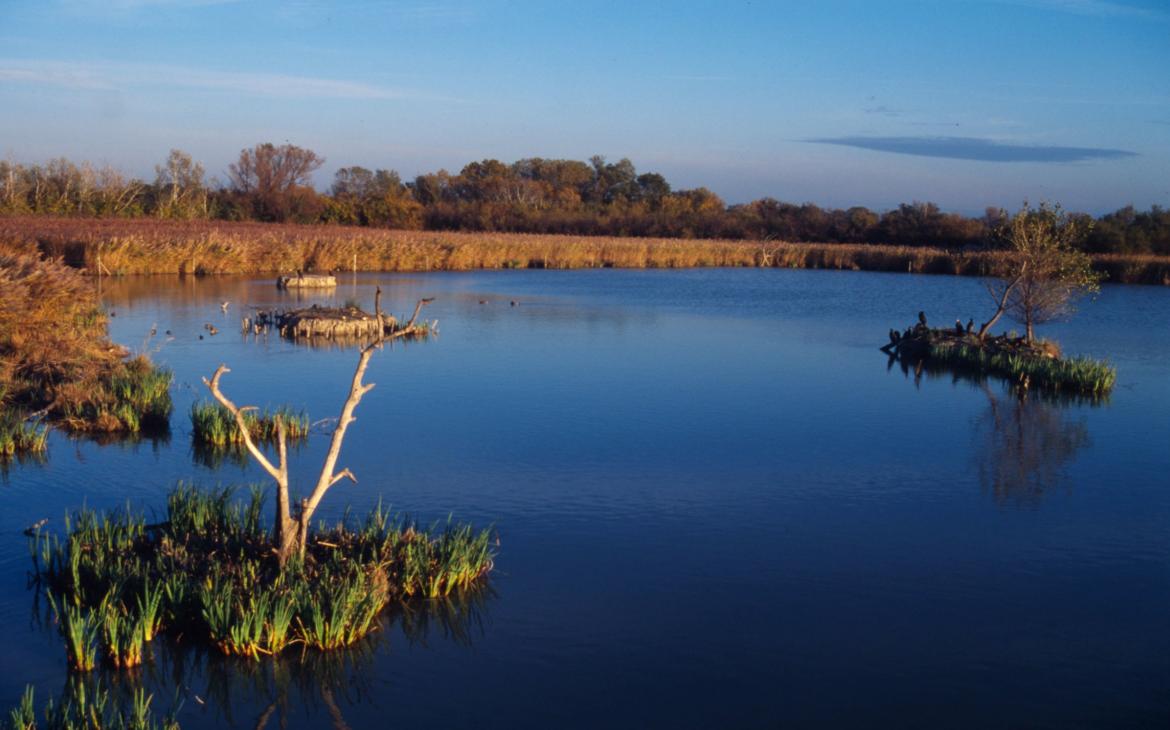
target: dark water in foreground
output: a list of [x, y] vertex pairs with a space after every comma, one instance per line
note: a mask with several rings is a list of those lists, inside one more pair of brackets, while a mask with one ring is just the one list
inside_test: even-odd
[[[121, 684], [144, 683], [164, 708], [179, 694], [183, 727], [295, 727], [472, 726], [548, 727], [643, 726], [1164, 727], [1170, 722], [1170, 330], [1170, 289], [1109, 287], [1071, 322], [1044, 328], [1070, 352], [1110, 357], [1120, 369], [1118, 387], [1108, 405], [1016, 401], [999, 384], [906, 376], [876, 351], [889, 327], [908, 325], [920, 308], [942, 323], [987, 311], [979, 282], [956, 278], [813, 271], [697, 270], [365, 275], [311, 301], [356, 298], [369, 305], [376, 280], [387, 286], [389, 308], [402, 313], [421, 295], [438, 298], [425, 313], [440, 320], [441, 336], [433, 342], [395, 347], [376, 355], [367, 378], [378, 385], [362, 402], [341, 459], [361, 481], [334, 489], [321, 509], [330, 517], [384, 500], [427, 521], [448, 516], [496, 526], [502, 540], [491, 590], [474, 605], [394, 617], [370, 645], [327, 662], [294, 654], [258, 666], [156, 647], [154, 663]], [[46, 516], [59, 531], [63, 512], [77, 506], [162, 508], [164, 492], [180, 478], [208, 485], [261, 481], [260, 471], [229, 464], [213, 470], [192, 460], [187, 408], [203, 391], [198, 379], [226, 361], [225, 391], [238, 401], [304, 406], [314, 420], [336, 415], [357, 357], [352, 350], [308, 349], [278, 340], [245, 341], [237, 332], [241, 307], [289, 301], [266, 280], [157, 278], [106, 284], [115, 340], [138, 348], [153, 324], [175, 339], [145, 345], [177, 373], [170, 441], [104, 445], [52, 436], [47, 464], [10, 465], [0, 489], [0, 616], [7, 633], [0, 659], [0, 707], [14, 706], [26, 683], [35, 683], [40, 701], [60, 693], [65, 681], [63, 646], [52, 630], [36, 625], [23, 527]], [[294, 480], [311, 480], [327, 441], [317, 434], [294, 461]], [[221, 335], [199, 341], [205, 321], [218, 325]]]

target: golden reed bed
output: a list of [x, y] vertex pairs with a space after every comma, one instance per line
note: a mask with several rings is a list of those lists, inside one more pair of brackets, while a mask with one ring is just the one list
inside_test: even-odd
[[[517, 268], [679, 268], [725, 266], [838, 269], [969, 275], [984, 275], [998, 254], [991, 252], [949, 252], [942, 249], [861, 244], [834, 244], [491, 233], [391, 230], [337, 226], [136, 219], [69, 219], [30, 217], [0, 218], [0, 245], [23, 246], [34, 244], [43, 252], [91, 273], [118, 275], [147, 274], [260, 274], [339, 271], [430, 271]], [[1107, 273], [1111, 282], [1170, 285], [1170, 257], [1104, 255], [1094, 257], [1094, 266]]]

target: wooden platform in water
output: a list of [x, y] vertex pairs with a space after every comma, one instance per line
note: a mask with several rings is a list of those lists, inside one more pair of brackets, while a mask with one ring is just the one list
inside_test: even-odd
[[333, 275], [303, 274], [298, 273], [293, 275], [283, 275], [277, 278], [277, 287], [281, 289], [300, 288], [313, 288], [336, 287], [336, 281]]
[[398, 323], [393, 316], [384, 315], [381, 319], [356, 307], [328, 308], [315, 305], [308, 308], [286, 311], [259, 312], [254, 320], [248, 319], [244, 321], [244, 329], [275, 327], [283, 337], [294, 339], [316, 339], [349, 340], [375, 339], [383, 335], [394, 332]]

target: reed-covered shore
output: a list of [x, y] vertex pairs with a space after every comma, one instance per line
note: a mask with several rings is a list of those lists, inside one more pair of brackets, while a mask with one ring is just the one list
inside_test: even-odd
[[[297, 271], [431, 271], [514, 268], [612, 268], [770, 267], [879, 271], [981, 276], [990, 273], [999, 254], [992, 251], [949, 251], [935, 248], [857, 244], [834, 244], [530, 234], [389, 230], [338, 226], [136, 219], [93, 219], [12, 217], [0, 219], [0, 244], [35, 245], [43, 253], [92, 274], [119, 275], [152, 274], [267, 274]], [[1114, 283], [1170, 285], [1170, 257], [1110, 255], [1094, 255], [1092, 264]]]
[[105, 317], [93, 287], [79, 271], [41, 254], [33, 244], [9, 244], [0, 238], [0, 454], [38, 453], [46, 448], [41, 422], [60, 425], [72, 431], [89, 433], [165, 431], [172, 406], [169, 389], [173, 377], [168, 370], [156, 367], [143, 355], [135, 356], [108, 340]]

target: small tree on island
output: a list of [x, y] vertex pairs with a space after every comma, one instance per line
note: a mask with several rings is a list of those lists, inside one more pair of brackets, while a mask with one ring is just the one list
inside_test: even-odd
[[1021, 210], [1007, 220], [997, 234], [1007, 244], [993, 270], [995, 280], [986, 286], [996, 305], [996, 310], [991, 318], [981, 326], [978, 334], [980, 341], [1004, 314], [1024, 325], [1028, 343], [1034, 341], [1034, 326], [1073, 313], [1077, 298], [1098, 292], [1102, 274], [1093, 270], [1089, 256], [1075, 247], [1090, 231], [1093, 221], [1086, 216], [1071, 215], [1056, 205], [1040, 204], [1036, 209], [1025, 203]]

